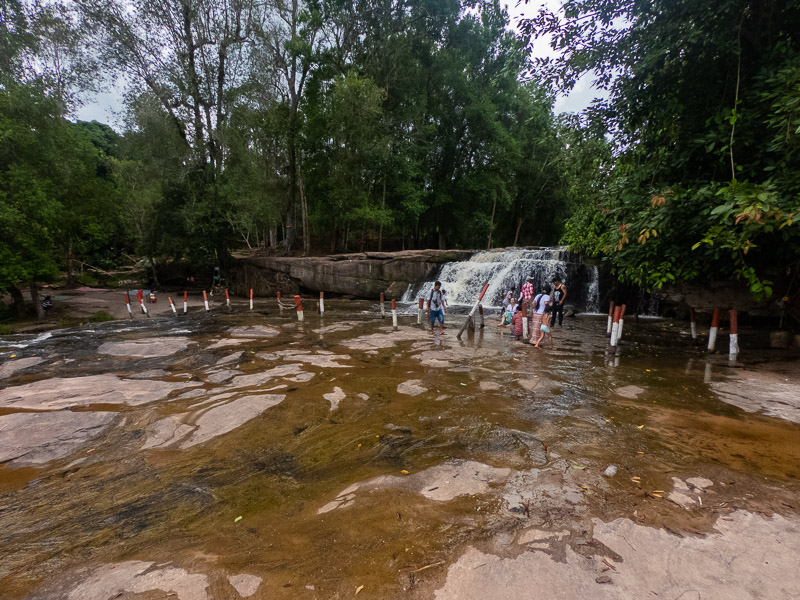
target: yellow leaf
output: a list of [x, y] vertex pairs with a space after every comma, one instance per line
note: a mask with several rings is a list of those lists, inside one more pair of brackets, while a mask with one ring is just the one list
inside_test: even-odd
[[584, 466], [572, 465], [572, 468], [578, 470], [582, 470], [586, 468]]
[[12, 354], [11, 356], [10, 354], [10, 358], [15, 358], [16, 356], [16, 354]]
[[656, 490], [652, 493], [664, 493], [664, 491], [662, 490]]
[[655, 497], [662, 498], [664, 497], [659, 494], [654, 492], [652, 495]]
[[243, 517], [241, 516], [239, 516], [235, 518], [234, 523], [239, 522]]
[[401, 473], [405, 475], [408, 475], [409, 473], [410, 472], [404, 469], [400, 471], [402, 472]]
[[361, 585], [357, 587], [355, 591], [355, 595], [359, 595], [358, 594], [364, 587], [364, 585]]
[[642, 429], [644, 426], [645, 425], [641, 425], [636, 427], [639, 429]]

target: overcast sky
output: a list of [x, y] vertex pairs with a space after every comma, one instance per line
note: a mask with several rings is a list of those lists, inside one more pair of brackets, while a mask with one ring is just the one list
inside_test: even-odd
[[[96, 120], [103, 123], [107, 123], [118, 129], [121, 124], [121, 112], [123, 108], [122, 95], [125, 85], [120, 81], [113, 86], [109, 83], [110, 90], [94, 95], [77, 113], [77, 118], [86, 121]], [[554, 106], [555, 113], [578, 112], [587, 107], [598, 93], [591, 85], [591, 76], [586, 76], [579, 80], [570, 94], [558, 97]], [[514, 28], [520, 17], [530, 17], [535, 15], [540, 6], [546, 5], [553, 10], [560, 5], [560, 0], [531, 0], [526, 4], [517, 5], [516, 0], [504, 0], [503, 4], [507, 7]], [[550, 48], [548, 39], [540, 38], [534, 43], [532, 55], [536, 57], [553, 56], [555, 52]]]

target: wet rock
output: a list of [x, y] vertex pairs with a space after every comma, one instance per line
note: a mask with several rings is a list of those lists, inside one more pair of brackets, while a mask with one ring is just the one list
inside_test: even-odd
[[229, 575], [228, 580], [242, 598], [246, 598], [256, 593], [262, 581], [261, 578], [253, 575], [245, 574], [241, 574], [237, 575]]
[[239, 338], [269, 338], [278, 335], [279, 331], [275, 328], [264, 325], [254, 325], [252, 326], [243, 326], [231, 328], [226, 333], [232, 337]]
[[243, 351], [239, 351], [228, 355], [224, 357], [217, 361], [216, 366], [219, 366], [238, 361], [243, 355]]
[[625, 398], [636, 399], [640, 395], [645, 392], [644, 388], [638, 387], [640, 386], [631, 385], [618, 388], [614, 390], [616, 394]]
[[211, 373], [206, 378], [208, 382], [215, 383], [222, 383], [231, 379], [236, 375], [241, 374], [241, 371], [232, 369], [224, 369], [219, 371]]
[[159, 568], [151, 570], [154, 562], [128, 561], [123, 563], [109, 564], [96, 569], [87, 579], [71, 590], [66, 599], [71, 600], [106, 600], [126, 594], [146, 594], [153, 591], [161, 591], [176, 597], [180, 600], [205, 600], [209, 597], [207, 592], [208, 582], [206, 575], [189, 573], [184, 569], [172, 567]]
[[276, 354], [282, 355], [290, 359], [323, 368], [351, 368], [351, 365], [340, 364], [336, 361], [345, 360], [349, 360], [350, 356], [326, 354], [321, 353], [317, 354], [300, 351], [281, 351]]
[[126, 378], [131, 379], [151, 379], [163, 377], [168, 377], [170, 374], [166, 370], [162, 369], [153, 369], [145, 371], [131, 374]]
[[766, 415], [791, 421], [795, 423], [800, 423], [800, 382], [796, 378], [792, 380], [777, 373], [748, 371], [747, 377], [737, 377], [731, 380], [720, 382], [713, 382], [709, 385], [721, 400], [750, 412], [758, 412]]
[[317, 334], [321, 334], [332, 333], [342, 331], [348, 331], [352, 329], [355, 323], [349, 322], [342, 322], [312, 330]]
[[342, 491], [335, 499], [318, 510], [318, 515], [353, 504], [357, 492], [397, 488], [404, 489], [415, 492], [431, 500], [438, 501], [449, 501], [464, 495], [478, 495], [488, 493], [491, 484], [503, 483], [512, 471], [508, 468], [497, 468], [474, 461], [452, 460], [408, 476], [396, 476], [386, 475], [377, 477], [367, 481], [354, 484]]
[[45, 360], [39, 357], [27, 357], [25, 358], [10, 359], [1, 365], [0, 366], [0, 381], [10, 377], [17, 372], [24, 370], [41, 363]]
[[163, 448], [177, 445], [181, 449], [187, 449], [234, 430], [262, 413], [269, 408], [282, 402], [286, 395], [270, 394], [262, 394], [242, 397], [227, 403], [219, 404], [181, 415], [172, 415], [158, 421], [147, 428], [147, 440], [142, 449]]
[[173, 391], [185, 388], [188, 384], [184, 382], [167, 382], [155, 380], [143, 380], [121, 379], [114, 375], [105, 374], [70, 378], [51, 378], [24, 385], [14, 386], [0, 390], [0, 407], [21, 408], [39, 410], [52, 410], [77, 406], [88, 406], [94, 404], [125, 404], [133, 406], [145, 404], [166, 398]]
[[339, 402], [346, 397], [345, 393], [338, 387], [334, 387], [334, 391], [330, 393], [324, 394], [323, 393], [323, 397], [330, 402], [331, 406], [331, 411], [334, 411], [338, 409]]
[[393, 347], [398, 342], [413, 340], [417, 340], [426, 334], [419, 329], [405, 326], [400, 326], [397, 331], [392, 331], [391, 328], [382, 328], [388, 333], [379, 333], [362, 336], [349, 340], [342, 341], [342, 345], [351, 349], [360, 350], [375, 350]]
[[211, 350], [233, 346], [242, 345], [249, 343], [255, 342], [255, 339], [247, 338], [226, 338], [212, 343], [205, 347], [206, 350]]
[[69, 455], [82, 445], [102, 432], [118, 413], [114, 412], [85, 412], [58, 411], [43, 413], [18, 413], [0, 416], [0, 464], [6, 463], [15, 466], [34, 465], [43, 464]]
[[258, 373], [238, 376], [234, 378], [232, 385], [238, 387], [247, 387], [261, 385], [277, 377], [284, 377], [295, 376], [303, 374], [302, 364], [296, 363], [280, 365], [268, 370]]
[[617, 473], [617, 467], [614, 465], [609, 465], [603, 473], [603, 475], [610, 478], [611, 477], [615, 476]]
[[686, 483], [690, 486], [698, 489], [703, 490], [707, 487], [713, 486], [713, 481], [706, 478], [700, 477], [694, 477], [692, 478], [687, 478]]
[[397, 392], [405, 395], [416, 396], [423, 393], [427, 391], [427, 388], [420, 386], [421, 380], [409, 380], [398, 385]]
[[[444, 585], [434, 593], [435, 600], [481, 600], [498, 597], [498, 589], [505, 600], [528, 600], [534, 588], [538, 597], [556, 599], [591, 598], [597, 600], [621, 600], [629, 598], [699, 598], [716, 599], [739, 598], [788, 599], [800, 596], [800, 573], [796, 568], [796, 558], [800, 550], [799, 521], [776, 515], [769, 519], [743, 511], [738, 511], [716, 521], [715, 529], [719, 532], [702, 537], [677, 537], [661, 529], [641, 526], [627, 519], [620, 519], [607, 523], [594, 519], [594, 542], [600, 554], [593, 558], [579, 555], [568, 545], [562, 559], [540, 551], [524, 551], [506, 558], [468, 548], [457, 561], [449, 567]], [[617, 554], [625, 568], [613, 573], [613, 586], [597, 585], [599, 558], [610, 551]]]
[[484, 380], [479, 383], [479, 387], [481, 391], [494, 391], [500, 389], [500, 385], [498, 383]]
[[123, 357], [149, 358], [169, 356], [184, 350], [191, 344], [196, 343], [186, 337], [177, 336], [173, 337], [145, 338], [136, 340], [105, 342], [98, 348], [97, 353]]

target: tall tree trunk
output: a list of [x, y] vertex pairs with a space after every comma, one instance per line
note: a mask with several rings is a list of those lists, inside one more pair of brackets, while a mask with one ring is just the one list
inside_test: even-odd
[[269, 245], [273, 248], [277, 246], [277, 226], [273, 225], [269, 229]]
[[496, 196], [493, 201], [493, 205], [491, 217], [490, 222], [490, 227], [487, 245], [487, 249], [492, 249], [492, 237], [494, 220], [496, 208]]
[[31, 281], [29, 286], [30, 290], [30, 296], [34, 306], [37, 316], [37, 320], [41, 320], [45, 317], [45, 312], [41, 304], [38, 289], [35, 282]]
[[24, 298], [22, 292], [19, 288], [14, 285], [12, 285], [9, 290], [9, 292], [12, 298], [15, 310], [17, 317], [21, 319], [25, 317], [26, 309]]
[[301, 170], [298, 165], [297, 172], [298, 184], [301, 206], [302, 225], [303, 233], [303, 243], [304, 255], [310, 255], [310, 237], [308, 223], [308, 212], [306, 195], [305, 195], [303, 179]]
[[524, 221], [523, 217], [519, 217], [517, 227], [516, 229], [514, 241], [512, 245], [515, 247], [517, 246], [520, 232]]

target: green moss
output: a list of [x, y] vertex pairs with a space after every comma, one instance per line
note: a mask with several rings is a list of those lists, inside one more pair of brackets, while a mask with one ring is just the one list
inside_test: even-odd
[[115, 320], [115, 317], [109, 313], [105, 311], [98, 311], [89, 318], [89, 322], [98, 323], [104, 322], [111, 321]]

